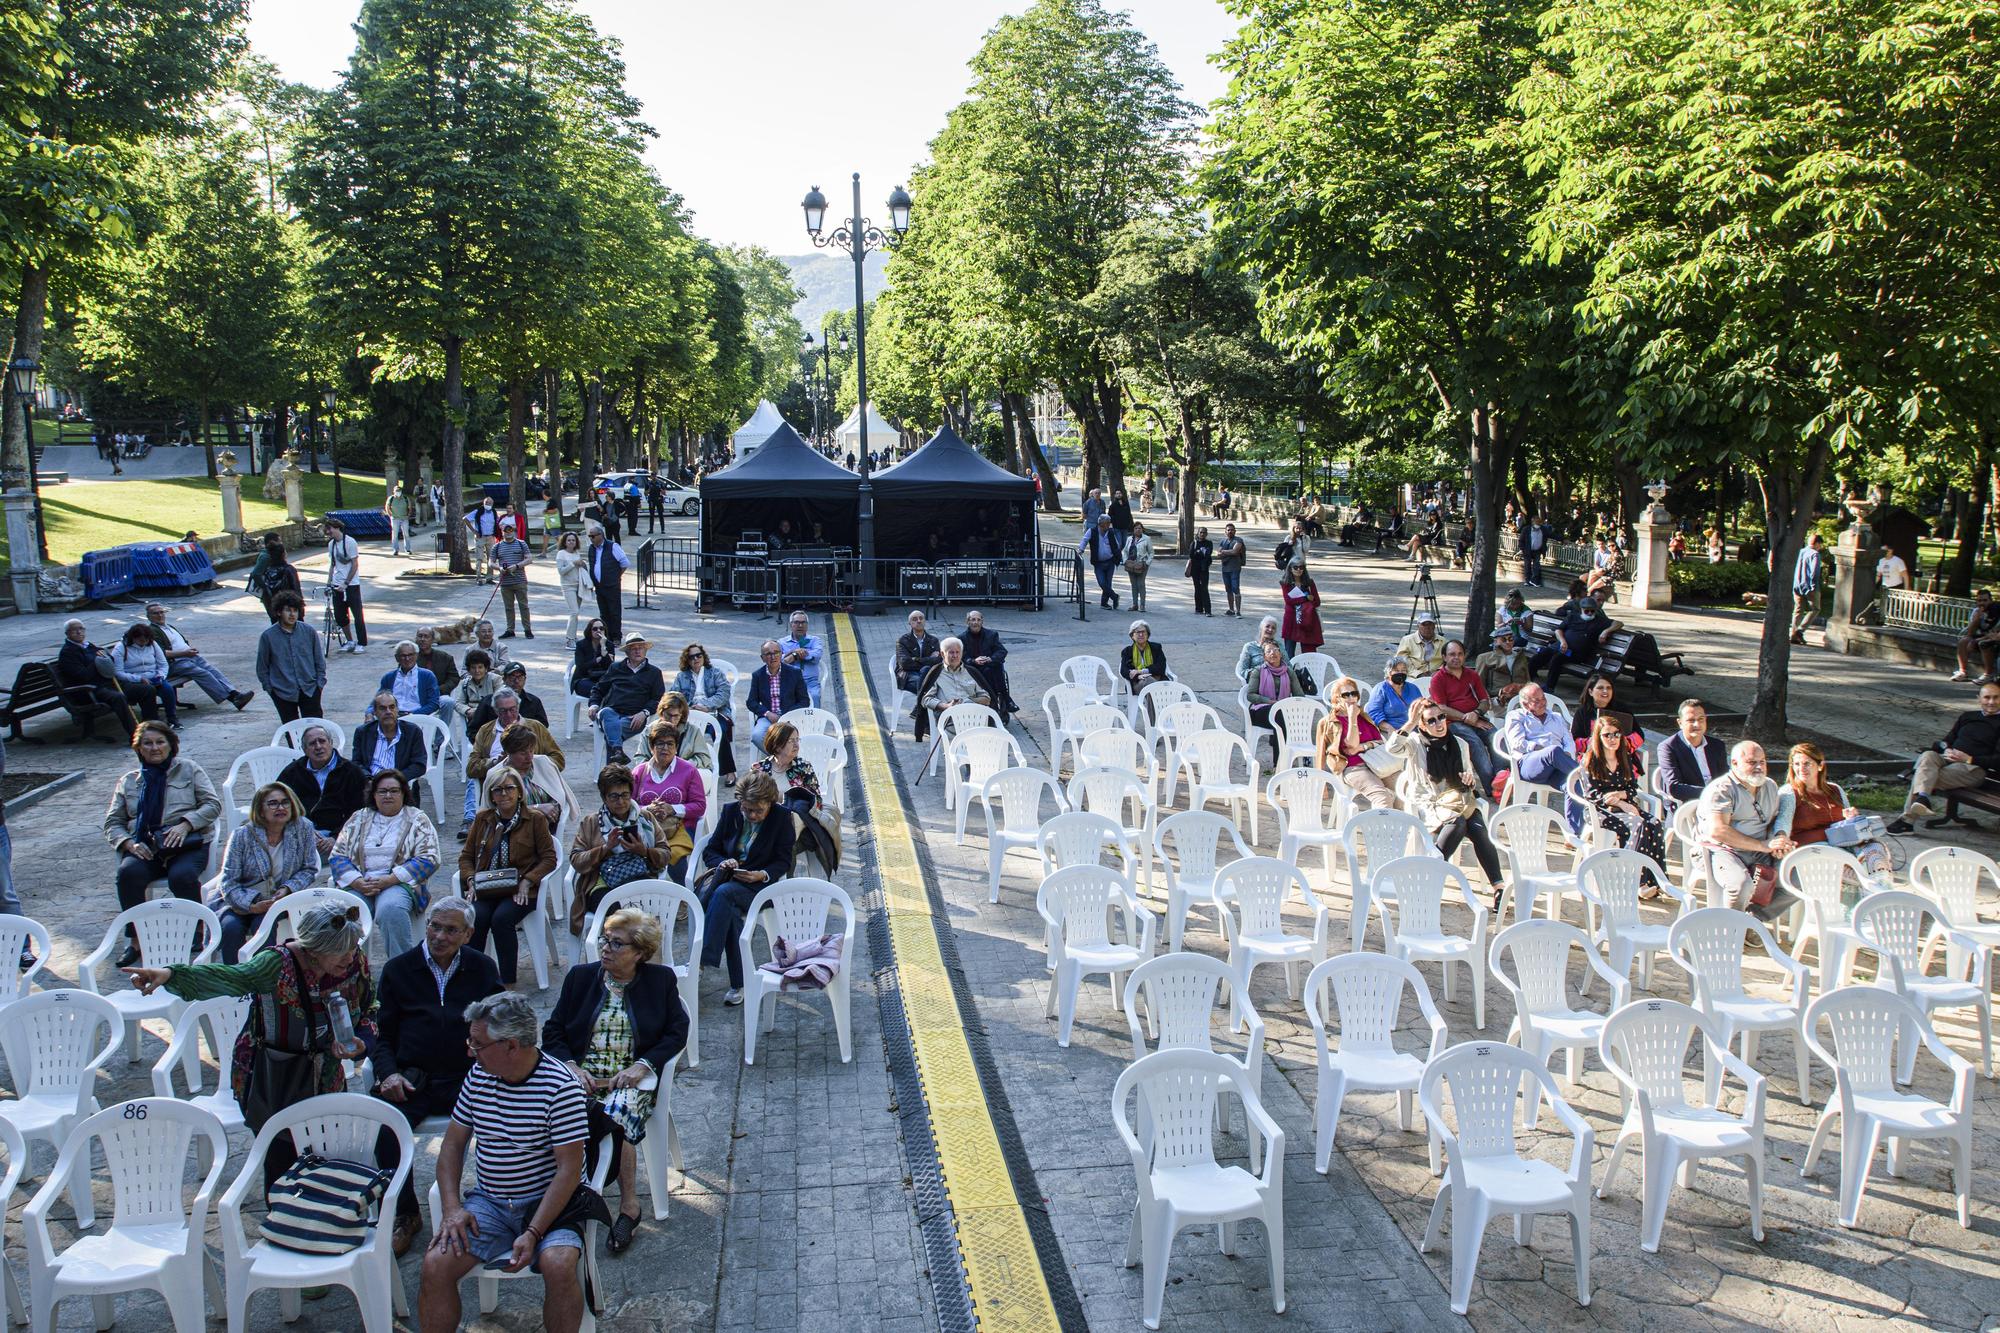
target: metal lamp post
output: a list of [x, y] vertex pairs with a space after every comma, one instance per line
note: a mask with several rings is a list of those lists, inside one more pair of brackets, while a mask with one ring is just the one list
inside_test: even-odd
[[865, 260], [868, 252], [896, 248], [908, 231], [912, 199], [901, 185], [894, 188], [886, 202], [889, 213], [889, 229], [885, 234], [861, 214], [860, 175], [852, 174], [852, 214], [845, 224], [829, 234], [824, 232], [828, 203], [817, 185], [802, 200], [806, 229], [816, 248], [835, 246], [848, 252], [853, 259], [855, 291], [855, 339], [859, 440], [858, 548], [863, 572], [854, 610], [861, 614], [879, 614], [882, 608], [875, 582], [875, 552], [874, 507], [867, 431], [868, 401], [865, 362]]
[[1300, 500], [1304, 499], [1307, 477], [1307, 425], [1301, 415], [1295, 419], [1298, 442], [1298, 468]]
[[[832, 343], [817, 347], [813, 336], [810, 332], [802, 334], [802, 358], [807, 394], [813, 409], [813, 441], [824, 450], [829, 446], [832, 429], [831, 418], [833, 403], [830, 381], [830, 360], [834, 350]], [[845, 332], [839, 334], [839, 349], [844, 356], [849, 345]], [[818, 368], [818, 386], [814, 384], [815, 364]]]
[[7, 366], [7, 389], [17, 398], [28, 459], [27, 492], [10, 491], [7, 502], [12, 578], [17, 609], [24, 611], [38, 610], [37, 579], [48, 554], [33, 434], [33, 404], [40, 366], [34, 358], [24, 354], [15, 357]]
[[344, 507], [344, 494], [338, 454], [337, 419], [338, 397], [337, 388], [329, 387], [323, 395], [323, 404], [326, 413], [328, 454], [333, 470], [334, 487], [333, 504], [336, 509]]

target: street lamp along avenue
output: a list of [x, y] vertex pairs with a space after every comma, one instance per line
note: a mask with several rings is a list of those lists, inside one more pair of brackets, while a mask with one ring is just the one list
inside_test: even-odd
[[[833, 403], [830, 384], [830, 359], [834, 349], [832, 343], [816, 348], [814, 336], [806, 331], [801, 338], [801, 355], [807, 394], [813, 413], [814, 444], [825, 452], [830, 452]], [[838, 350], [845, 357], [849, 346], [847, 335], [843, 330], [838, 336]], [[819, 387], [814, 386], [814, 367], [816, 350], [819, 372]]]
[[337, 387], [330, 387], [324, 392], [323, 399], [327, 429], [327, 453], [332, 466], [334, 486], [333, 504], [336, 509], [344, 507], [343, 485], [338, 454], [337, 420], [338, 398]]
[[29, 483], [37, 550], [41, 563], [48, 560], [45, 522], [39, 488], [38, 462], [34, 445], [33, 410], [40, 366], [34, 358], [24, 354], [15, 357], [8, 365], [8, 388], [16, 398], [28, 447]]
[[868, 397], [865, 356], [865, 259], [868, 252], [896, 248], [909, 229], [912, 199], [902, 186], [897, 185], [886, 200], [891, 224], [886, 234], [862, 216], [860, 175], [852, 174], [852, 214], [845, 224], [830, 233], [825, 232], [827, 198], [815, 185], [801, 202], [807, 231], [816, 248], [838, 247], [848, 252], [853, 259], [855, 292], [855, 359], [859, 429], [858, 551], [862, 572], [854, 610], [862, 614], [878, 614], [882, 608], [876, 586], [874, 512], [868, 437]]

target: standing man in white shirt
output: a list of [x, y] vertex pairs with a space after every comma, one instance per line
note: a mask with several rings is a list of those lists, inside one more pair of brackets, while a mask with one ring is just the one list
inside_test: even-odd
[[358, 573], [358, 545], [338, 518], [329, 518], [326, 522], [328, 537], [327, 549], [329, 560], [328, 586], [333, 601], [336, 623], [344, 640], [341, 651], [358, 654], [366, 648], [367, 638]]

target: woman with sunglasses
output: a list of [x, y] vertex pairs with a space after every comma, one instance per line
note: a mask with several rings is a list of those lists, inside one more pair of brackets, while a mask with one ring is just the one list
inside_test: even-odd
[[1371, 809], [1388, 809], [1395, 805], [1395, 795], [1363, 758], [1362, 752], [1383, 742], [1382, 732], [1362, 709], [1362, 696], [1357, 679], [1345, 675], [1334, 682], [1331, 709], [1322, 719], [1317, 730], [1317, 767], [1336, 775], [1359, 803]]
[[[1600, 826], [1611, 834], [1620, 848], [1629, 848], [1663, 865], [1665, 858], [1662, 820], [1642, 805], [1640, 769], [1628, 745], [1622, 725], [1614, 714], [1607, 712], [1595, 719], [1580, 766], [1585, 774], [1580, 784], [1582, 793], [1597, 814]], [[1660, 893], [1649, 870], [1643, 874], [1646, 886], [1640, 897], [1655, 898]]]
[[[714, 665], [704, 646], [699, 643], [690, 643], [681, 652], [677, 674], [669, 684], [669, 696], [663, 696], [662, 708], [666, 698], [677, 693], [686, 707], [710, 715], [720, 724], [720, 734], [716, 757], [719, 775], [728, 783], [733, 783], [737, 771], [733, 753], [733, 706], [731, 688], [726, 674]], [[681, 727], [685, 718], [674, 724]]]
[[1440, 853], [1449, 860], [1462, 842], [1470, 839], [1479, 865], [1498, 903], [1502, 874], [1499, 853], [1488, 832], [1479, 803], [1479, 782], [1467, 743], [1449, 732], [1449, 716], [1426, 699], [1411, 709], [1410, 720], [1388, 739], [1389, 750], [1405, 759], [1400, 781], [1411, 811], [1423, 821]]

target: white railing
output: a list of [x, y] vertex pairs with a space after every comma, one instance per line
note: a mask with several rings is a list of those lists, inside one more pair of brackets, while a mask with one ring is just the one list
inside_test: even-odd
[[1973, 600], [1898, 589], [1884, 591], [1882, 598], [1883, 625], [1887, 628], [1919, 630], [1952, 635], [1962, 634], [1976, 606]]

